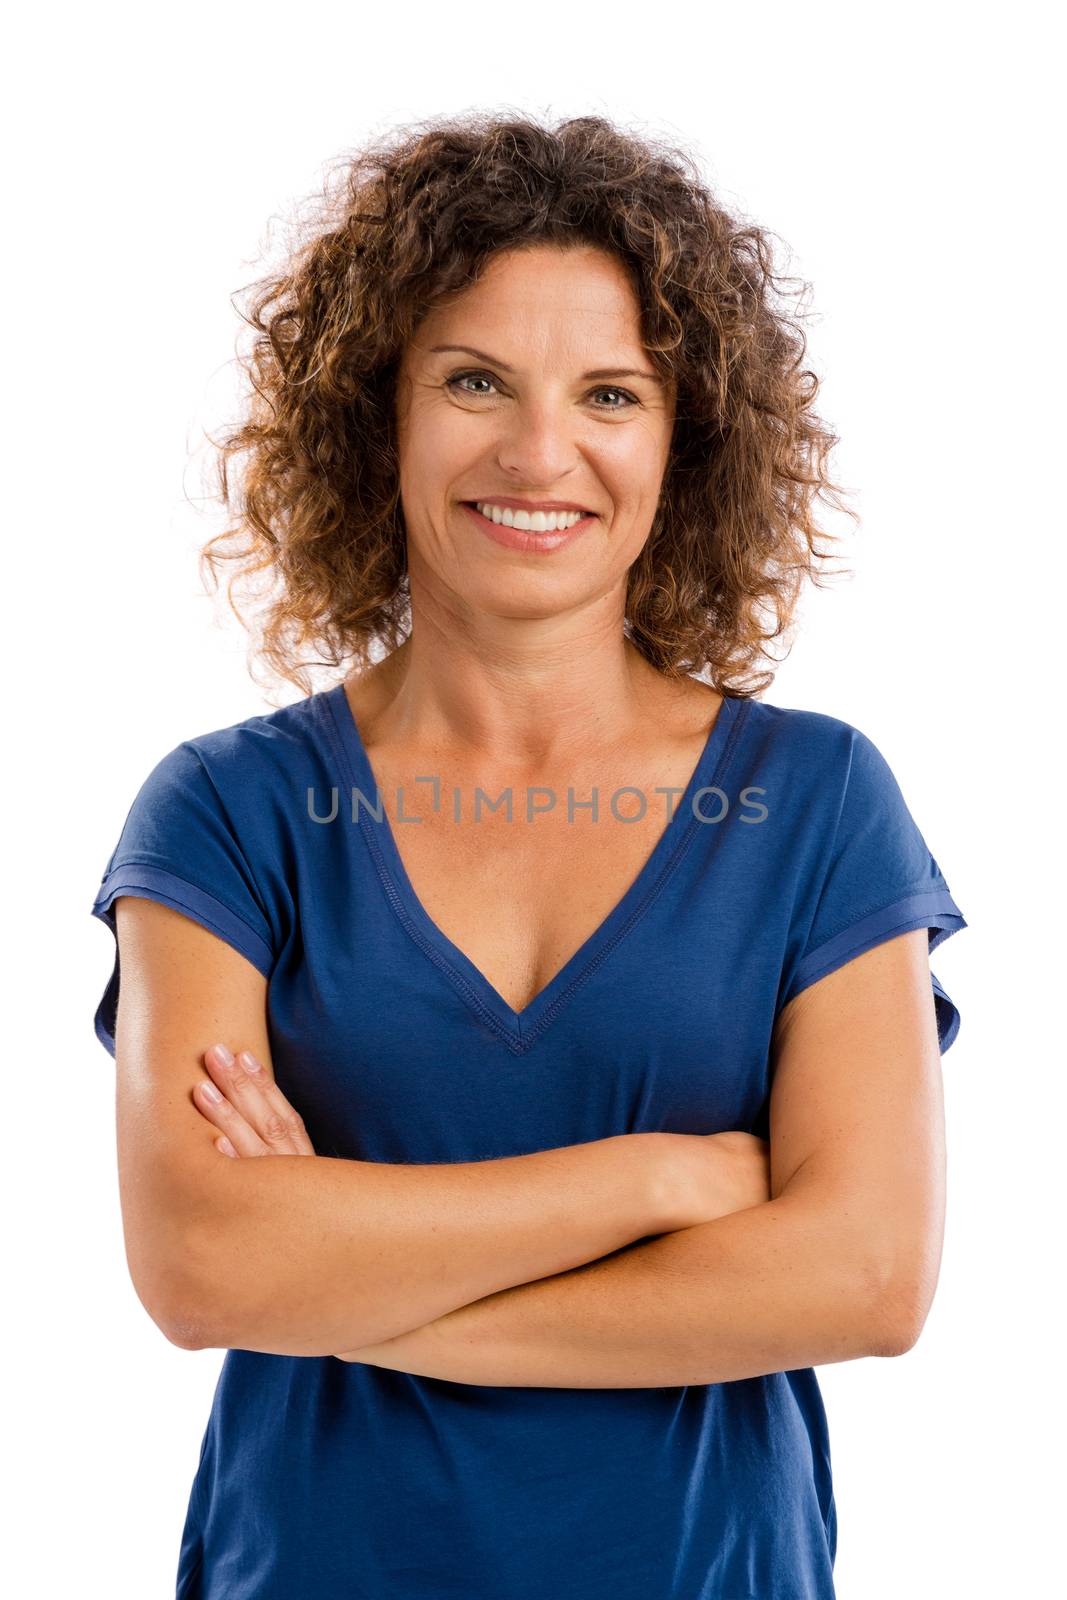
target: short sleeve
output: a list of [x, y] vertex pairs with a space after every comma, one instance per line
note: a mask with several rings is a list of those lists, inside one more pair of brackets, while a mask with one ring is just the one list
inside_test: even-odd
[[115, 940], [113, 972], [94, 1016], [95, 1034], [113, 1057], [121, 970], [113, 901], [122, 894], [153, 899], [182, 912], [230, 944], [268, 978], [274, 962], [274, 945], [270, 919], [247, 853], [248, 839], [241, 837], [200, 753], [191, 742], [184, 742], [162, 758], [144, 781], [130, 808], [118, 842], [108, 863], [90, 911], [110, 928]]
[[[845, 725], [848, 735], [847, 768], [825, 870], [805, 940], [782, 1000], [782, 1006], [805, 988], [871, 948], [901, 933], [927, 928], [930, 952], [967, 924], [906, 803], [895, 776], [876, 745], [860, 731]], [[931, 979], [940, 1050], [943, 1055], [957, 1037], [961, 1017], [955, 1004], [932, 972]]]

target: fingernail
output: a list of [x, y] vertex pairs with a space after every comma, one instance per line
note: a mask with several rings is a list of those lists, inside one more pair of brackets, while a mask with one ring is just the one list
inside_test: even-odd
[[225, 1135], [218, 1142], [218, 1148], [225, 1154], [230, 1157], [236, 1157], [237, 1153], [232, 1144]]
[[212, 1048], [221, 1064], [227, 1068], [231, 1066], [234, 1060], [232, 1053], [225, 1044], [220, 1043], [216, 1043]]
[[258, 1072], [262, 1070], [261, 1065], [255, 1057], [247, 1050], [242, 1053], [242, 1059], [248, 1071], [254, 1073]]
[[200, 1086], [202, 1092], [206, 1098], [215, 1103], [221, 1102], [222, 1098], [222, 1094], [212, 1082], [204, 1082]]

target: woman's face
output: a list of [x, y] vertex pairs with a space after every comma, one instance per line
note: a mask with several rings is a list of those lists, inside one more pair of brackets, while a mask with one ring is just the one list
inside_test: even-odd
[[[564, 249], [538, 245], [495, 255], [478, 283], [430, 311], [401, 359], [397, 396], [400, 485], [413, 596], [423, 587], [460, 612], [530, 619], [554, 615], [618, 590], [621, 614], [625, 575], [649, 536], [667, 463], [674, 418], [674, 395], [657, 375], [641, 344], [638, 302], [619, 260], [593, 247]], [[592, 513], [570, 533], [510, 531], [470, 508], [472, 502], [557, 502]]]

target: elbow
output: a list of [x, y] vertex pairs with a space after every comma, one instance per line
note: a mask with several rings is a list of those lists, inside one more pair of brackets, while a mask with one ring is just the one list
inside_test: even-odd
[[219, 1332], [224, 1321], [218, 1301], [217, 1279], [196, 1240], [185, 1237], [166, 1248], [159, 1247], [141, 1252], [127, 1249], [128, 1264], [135, 1291], [148, 1314], [170, 1343], [183, 1350], [199, 1350], [221, 1346]]
[[932, 1298], [925, 1285], [909, 1280], [895, 1282], [883, 1288], [875, 1298], [870, 1345], [870, 1354], [883, 1357], [901, 1356], [914, 1348], [923, 1330]]
[[871, 1248], [876, 1231], [869, 1227], [866, 1231], [866, 1247], [862, 1252], [868, 1335], [868, 1354], [880, 1356], [901, 1356], [914, 1348], [921, 1335], [936, 1292], [940, 1261], [939, 1241], [923, 1235], [917, 1229], [902, 1238], [899, 1230], [878, 1249]]
[[156, 1318], [157, 1324], [170, 1343], [181, 1349], [190, 1351], [216, 1347], [216, 1341], [209, 1336], [204, 1324], [194, 1316], [183, 1316], [177, 1313], [164, 1319]]
[[244, 1347], [245, 1334], [232, 1294], [225, 1293], [226, 1277], [206, 1269], [199, 1272], [184, 1268], [173, 1274], [166, 1294], [162, 1300], [157, 1323], [169, 1341], [180, 1349], [191, 1350], [214, 1348]]
[[235, 1328], [232, 1310], [219, 1306], [214, 1295], [186, 1283], [172, 1293], [154, 1315], [154, 1319], [170, 1343], [184, 1350], [198, 1350], [213, 1348], [245, 1347], [243, 1335]]
[[134, 1286], [142, 1305], [154, 1323], [170, 1343], [183, 1350], [198, 1350], [215, 1346], [217, 1341], [213, 1336], [211, 1322], [206, 1314], [203, 1302], [188, 1292], [187, 1286], [171, 1285], [158, 1281], [149, 1289], [134, 1277]]
[[215, 1151], [204, 1161], [189, 1159], [186, 1151], [175, 1157], [165, 1151], [162, 1157], [138, 1170], [130, 1163], [120, 1170], [124, 1243], [128, 1271], [139, 1300], [164, 1337], [179, 1349], [192, 1350], [240, 1345], [240, 1339], [226, 1337], [241, 1318], [235, 1303], [244, 1285], [239, 1265], [248, 1255], [242, 1243], [248, 1235], [239, 1185], [224, 1186], [214, 1168], [218, 1167], [227, 1179], [240, 1164], [220, 1159]]

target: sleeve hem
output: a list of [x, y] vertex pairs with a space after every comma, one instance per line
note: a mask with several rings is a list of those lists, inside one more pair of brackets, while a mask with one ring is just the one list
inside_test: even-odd
[[[905, 932], [921, 928], [929, 929], [929, 950], [933, 951], [950, 936], [968, 925], [947, 888], [941, 887], [902, 897], [877, 911], [868, 914], [803, 957], [798, 966], [788, 992], [782, 1001], [782, 1007], [804, 989], [874, 946]], [[932, 983], [941, 1052], [947, 1050], [956, 1037], [960, 1020], [958, 1010], [933, 974]]]
[[[272, 948], [258, 931], [211, 894], [166, 869], [135, 863], [125, 863], [107, 873], [92, 906], [92, 915], [103, 921], [118, 939], [112, 902], [121, 895], [132, 895], [159, 901], [188, 916], [225, 941], [247, 958], [266, 979], [270, 978], [274, 963]], [[116, 1015], [120, 974], [118, 949], [116, 944], [113, 973], [94, 1017], [94, 1033], [111, 1055], [115, 1055], [114, 1024]]]
[[956, 1038], [960, 1024], [960, 1013], [956, 1005], [940, 983], [935, 974], [931, 973], [932, 986], [935, 1003], [940, 1049], [942, 1055], [947, 1051]]

